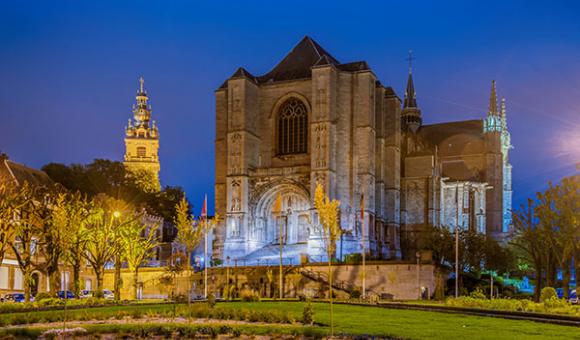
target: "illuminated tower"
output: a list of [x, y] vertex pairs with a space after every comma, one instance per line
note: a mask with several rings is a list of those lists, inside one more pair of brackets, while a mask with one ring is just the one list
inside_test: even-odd
[[486, 162], [485, 181], [491, 187], [486, 193], [486, 228], [488, 235], [495, 236], [500, 236], [504, 229], [504, 206], [503, 202], [504, 196], [504, 190], [503, 171], [504, 169], [502, 147], [502, 121], [500, 112], [498, 110], [497, 101], [496, 86], [495, 81], [492, 81], [491, 92], [489, 102], [489, 109], [487, 117], [483, 120], [483, 130], [485, 138], [485, 164]]
[[510, 162], [509, 153], [513, 147], [511, 143], [511, 136], [507, 126], [507, 116], [505, 98], [502, 98], [501, 105], [501, 122], [502, 126], [501, 137], [501, 147], [503, 158], [503, 231], [505, 233], [509, 232], [512, 224], [512, 166]]
[[133, 120], [129, 119], [126, 129], [125, 140], [125, 151], [124, 162], [126, 169], [130, 171], [136, 178], [138, 184], [145, 190], [149, 192], [160, 191], [160, 186], [159, 177], [160, 165], [158, 156], [159, 140], [158, 130], [155, 121], [151, 121], [151, 108], [148, 104], [148, 97], [144, 85], [144, 80], [141, 76], [140, 80], [140, 87], [137, 93], [136, 98], [137, 103], [133, 105]]

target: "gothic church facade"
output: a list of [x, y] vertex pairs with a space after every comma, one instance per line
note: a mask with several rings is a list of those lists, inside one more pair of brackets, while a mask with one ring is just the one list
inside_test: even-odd
[[[309, 37], [305, 38], [268, 73], [257, 77], [241, 67], [216, 90], [216, 156], [215, 195], [216, 211], [222, 218], [214, 239], [214, 258], [243, 260], [248, 263], [278, 259], [279, 243], [282, 238], [285, 263], [295, 263], [307, 256], [315, 260], [324, 256], [323, 244], [313, 205], [313, 195], [316, 183], [321, 183], [330, 197], [341, 201], [340, 220], [344, 233], [337, 247], [337, 257], [361, 252], [363, 242], [367, 253], [375, 258], [392, 259], [402, 258], [401, 242], [428, 224], [476, 228], [483, 232], [500, 234], [504, 229], [502, 206], [511, 208], [505, 199], [504, 171], [512, 169], [507, 162], [507, 146], [501, 143], [507, 130], [499, 110], [491, 108], [485, 127], [483, 120], [423, 125], [410, 73], [404, 103], [393, 89], [381, 83], [365, 61], [341, 63]], [[279, 195], [282, 199], [282, 214], [272, 214], [273, 203]]]

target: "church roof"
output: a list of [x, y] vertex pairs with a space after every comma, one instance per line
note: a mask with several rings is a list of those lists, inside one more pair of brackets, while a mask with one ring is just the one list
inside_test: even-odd
[[438, 144], [453, 135], [463, 134], [481, 138], [483, 138], [483, 122], [480, 118], [475, 120], [457, 121], [424, 125], [419, 129], [419, 134], [434, 144]]
[[[351, 72], [370, 70], [370, 68], [365, 61], [359, 61], [342, 64], [334, 57], [309, 36], [305, 36], [274, 68], [265, 74], [260, 76], [254, 76], [249, 72], [243, 68], [239, 68], [231, 78], [240, 77], [244, 77], [258, 84], [270, 83], [282, 81], [301, 79], [307, 79], [311, 77], [311, 67], [331, 65], [342, 71]], [[227, 79], [219, 88], [227, 88]]]

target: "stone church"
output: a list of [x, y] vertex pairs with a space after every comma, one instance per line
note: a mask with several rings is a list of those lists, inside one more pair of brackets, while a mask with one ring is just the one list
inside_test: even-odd
[[[415, 256], [412, 246], [426, 225], [469, 228], [500, 237], [510, 225], [511, 205], [511, 166], [507, 155], [511, 147], [506, 122], [505, 101], [498, 110], [494, 82], [492, 88], [488, 113], [486, 118], [429, 125], [424, 124], [410, 70], [403, 100], [391, 87], [383, 84], [365, 61], [342, 63], [309, 37], [305, 37], [267, 74], [256, 76], [241, 67], [216, 90], [216, 159], [215, 192], [216, 213], [222, 217], [214, 238], [214, 257], [254, 264], [278, 261], [280, 239], [283, 243], [284, 263], [296, 263], [308, 256], [313, 262], [324, 258], [323, 244], [313, 205], [313, 195], [316, 183], [321, 183], [330, 197], [340, 200], [340, 222], [344, 233], [337, 246], [337, 257], [361, 252], [363, 244], [368, 256], [379, 259], [397, 259]], [[271, 213], [277, 196], [282, 196], [282, 214]]]

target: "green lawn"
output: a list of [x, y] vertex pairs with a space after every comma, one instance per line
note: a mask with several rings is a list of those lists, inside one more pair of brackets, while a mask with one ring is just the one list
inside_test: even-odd
[[[389, 309], [368, 306], [334, 305], [335, 333], [362, 334], [381, 336], [391, 336], [415, 339], [497, 339], [580, 339], [580, 329], [575, 327], [553, 325], [527, 321], [519, 321], [487, 317], [467, 316], [457, 314]], [[220, 304], [218, 308], [239, 308], [276, 309], [290, 312], [299, 318], [303, 309], [303, 303], [264, 302], [252, 303], [233, 302], [235, 303]], [[315, 315], [315, 321], [325, 324], [329, 324], [329, 309], [328, 304], [314, 303]]]
[[[567, 339], [580, 339], [580, 328], [553, 325], [526, 321], [520, 321], [486, 317], [466, 316], [462, 315], [420, 311], [386, 309], [369, 306], [335, 305], [335, 333], [339, 334], [387, 336], [399, 337], [411, 339], [463, 339], [469, 340], [478, 339], [548, 339], [552, 338]], [[122, 306], [95, 308], [70, 311], [68, 319], [88, 320], [98, 315], [99, 320], [117, 316], [120, 312], [130, 316], [133, 311], [138, 310], [147, 315], [161, 313], [165, 314], [172, 310], [172, 305]], [[257, 302], [253, 303], [239, 302], [219, 303], [216, 308], [246, 309], [267, 310], [271, 309], [291, 313], [298, 321], [302, 316], [304, 303], [294, 302]], [[4, 325], [13, 324], [14, 318], [21, 321], [28, 316], [40, 321], [58, 321], [62, 316], [63, 311], [45, 311], [41, 312], [0, 314], [0, 322]], [[313, 303], [315, 323], [321, 324], [321, 328], [328, 330], [329, 318], [329, 308], [327, 303]], [[249, 327], [265, 327], [258, 324]]]

